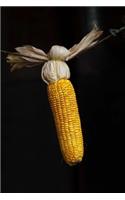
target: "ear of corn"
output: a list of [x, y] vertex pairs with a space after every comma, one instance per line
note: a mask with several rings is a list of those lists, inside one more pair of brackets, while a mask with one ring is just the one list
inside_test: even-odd
[[79, 43], [74, 45], [69, 49], [62, 46], [56, 45], [52, 46], [47, 54], [42, 50], [36, 48], [30, 45], [26, 45], [21, 47], [17, 47], [16, 50], [18, 52], [12, 52], [2, 51], [9, 54], [7, 57], [8, 61], [12, 66], [11, 71], [14, 71], [16, 69], [20, 69], [25, 66], [30, 67], [36, 66], [38, 64], [45, 62], [41, 72], [41, 76], [43, 80], [48, 86], [48, 95], [50, 103], [52, 109], [57, 130], [57, 133], [62, 153], [65, 160], [69, 165], [73, 165], [81, 161], [84, 153], [83, 145], [83, 141], [80, 120], [75, 93], [73, 87], [71, 83], [68, 79], [70, 78], [70, 71], [68, 66], [65, 61], [67, 61], [71, 59], [77, 55], [84, 50], [86, 50], [98, 44], [98, 39], [103, 32], [96, 27], [98, 26], [94, 26], [94, 28], [85, 36], [82, 39]]
[[65, 79], [61, 79], [57, 81], [49, 84], [48, 87], [48, 94], [49, 100], [53, 114], [57, 131], [57, 134], [60, 146], [64, 159], [68, 165], [73, 165], [81, 161], [83, 156], [83, 141], [81, 127], [79, 114], [77, 104], [76, 98], [75, 94], [74, 89], [70, 81]]

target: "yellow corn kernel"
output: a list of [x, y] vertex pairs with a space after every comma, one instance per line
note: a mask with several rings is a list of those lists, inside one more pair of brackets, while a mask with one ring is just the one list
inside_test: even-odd
[[48, 95], [50, 104], [53, 114], [56, 127], [57, 131], [57, 134], [62, 154], [67, 164], [72, 165], [73, 165], [81, 161], [83, 156], [83, 142], [81, 126], [77, 103], [75, 94], [74, 89], [70, 81], [65, 79], [61, 79], [57, 81], [49, 84], [47, 88], [48, 90]]

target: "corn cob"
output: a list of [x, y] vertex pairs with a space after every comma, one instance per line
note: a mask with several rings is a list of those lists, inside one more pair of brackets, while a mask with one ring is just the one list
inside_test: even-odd
[[61, 151], [66, 162], [70, 165], [72, 165], [81, 161], [83, 156], [83, 143], [81, 127], [79, 115], [78, 110], [75, 93], [72, 85], [70, 81], [65, 79], [61, 79], [57, 81], [48, 85], [48, 95], [50, 104], [53, 114], [57, 131], [57, 134], [60, 145]]
[[51, 60], [44, 64], [44, 65], [42, 69], [42, 77], [45, 82], [48, 83], [47, 91], [50, 104], [54, 118], [55, 123], [57, 131], [57, 135], [59, 142], [61, 151], [64, 158], [67, 164], [72, 165], [73, 165], [81, 161], [83, 156], [83, 142], [82, 133], [79, 114], [78, 109], [76, 97], [74, 89], [71, 83], [68, 79], [70, 76], [70, 74], [68, 66], [65, 62], [58, 60]]

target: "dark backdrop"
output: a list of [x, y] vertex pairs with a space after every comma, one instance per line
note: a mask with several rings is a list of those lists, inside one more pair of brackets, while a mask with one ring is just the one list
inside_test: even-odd
[[[8, 64], [6, 64], [5, 55], [2, 56], [2, 155], [2, 192], [86, 192], [125, 192], [124, 179], [125, 181], [125, 166], [124, 162], [125, 156], [125, 143], [124, 139], [125, 129], [125, 41], [125, 34], [121, 34], [117, 37], [109, 40], [90, 50], [84, 54], [79, 56], [68, 63], [71, 71], [71, 80], [76, 91], [84, 137], [85, 145], [85, 156], [81, 164], [73, 167], [66, 165], [62, 159], [56, 136], [56, 132], [46, 93], [46, 85], [41, 79], [41, 66], [30, 69], [24, 69], [10, 73]], [[30, 44], [47, 52], [53, 44], [57, 44], [65, 46], [69, 48], [75, 43], [79, 42], [82, 37], [90, 30], [95, 22], [103, 29], [106, 35], [108, 32], [109, 28], [118, 28], [125, 24], [125, 8], [115, 7], [2, 7], [2, 49], [13, 51], [15, 47], [26, 44]]]

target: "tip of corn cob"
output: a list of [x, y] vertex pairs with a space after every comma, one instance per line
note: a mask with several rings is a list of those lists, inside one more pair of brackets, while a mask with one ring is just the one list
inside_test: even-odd
[[74, 166], [80, 163], [81, 163], [82, 159], [81, 157], [79, 160], [72, 162], [74, 161], [68, 162], [69, 167], [70, 166]]

